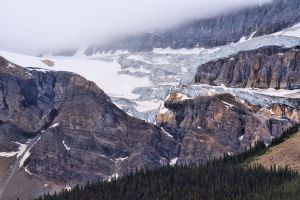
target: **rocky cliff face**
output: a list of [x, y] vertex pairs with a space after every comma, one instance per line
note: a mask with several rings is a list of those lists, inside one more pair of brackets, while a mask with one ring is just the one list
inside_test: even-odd
[[[28, 176], [41, 178], [46, 181], [51, 181], [62, 186], [78, 184], [88, 181], [105, 180], [117, 177], [141, 167], [148, 168], [155, 168], [167, 163], [177, 155], [176, 141], [168, 136], [157, 127], [144, 121], [129, 116], [114, 105], [106, 94], [93, 83], [76, 74], [65, 72], [61, 72], [30, 70], [17, 66], [1, 57], [0, 59], [0, 152], [17, 152], [21, 145], [30, 146], [19, 158], [23, 160], [16, 160], [14, 170], [6, 172], [16, 173], [21, 170], [26, 171]], [[4, 176], [0, 178], [0, 197], [7, 197], [1, 192], [7, 189], [10, 179]], [[163, 156], [165, 162], [160, 162]]]
[[195, 77], [195, 82], [213, 85], [221, 85], [223, 84], [230, 87], [246, 87], [265, 88], [288, 89], [300, 89], [300, 47], [290, 48], [287, 49], [273, 46], [268, 47], [263, 47], [254, 51], [241, 52], [231, 57], [209, 62], [198, 67]]
[[232, 154], [243, 150], [251, 145], [255, 145], [255, 141], [262, 140], [268, 145], [274, 137], [278, 137], [284, 131], [294, 123], [292, 120], [279, 113], [276, 115], [270, 110], [249, 105], [242, 101], [228, 94], [215, 95], [211, 96], [202, 96], [194, 99], [182, 98], [182, 96], [175, 93], [168, 97], [160, 114], [157, 115], [157, 124], [174, 136], [181, 145], [178, 162], [180, 163], [205, 161], [213, 158], [222, 156], [225, 154]]
[[300, 22], [300, 15], [299, 11], [300, 7], [300, 2], [297, 0], [274, 0], [272, 3], [245, 9], [220, 16], [192, 21], [167, 31], [141, 34], [126, 38], [109, 44], [98, 46], [93, 46], [88, 49], [86, 53], [88, 54], [92, 54], [97, 52], [123, 49], [131, 51], [149, 51], [155, 48], [165, 48], [169, 47], [177, 49], [182, 48], [205, 47], [213, 47], [227, 44], [239, 41], [241, 37], [259, 36], [276, 32]]
[[293, 120], [294, 122], [299, 123], [300, 123], [300, 110], [286, 105], [280, 104], [273, 104], [271, 108], [271, 109], [275, 116], [282, 117], [286, 117]]

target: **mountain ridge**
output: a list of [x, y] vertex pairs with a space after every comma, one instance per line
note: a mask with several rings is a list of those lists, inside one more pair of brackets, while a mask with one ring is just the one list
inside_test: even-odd
[[264, 5], [245, 9], [228, 14], [206, 19], [201, 19], [186, 23], [175, 28], [165, 31], [130, 36], [127, 38], [118, 40], [114, 42], [102, 45], [93, 45], [86, 50], [86, 54], [89, 55], [95, 54], [98, 52], [104, 52], [120, 50], [137, 51], [150, 51], [154, 48], [165, 48], [169, 47], [175, 49], [185, 48], [190, 49], [196, 47], [214, 47], [236, 42], [243, 38], [255, 37], [270, 34], [292, 26], [300, 22], [300, 15], [298, 11], [300, 8], [300, 3], [296, 0], [274, 0], [272, 3], [268, 3]]

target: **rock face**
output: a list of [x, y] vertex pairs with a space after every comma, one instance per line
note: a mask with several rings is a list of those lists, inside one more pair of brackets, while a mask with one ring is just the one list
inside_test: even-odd
[[300, 2], [297, 0], [275, 0], [271, 3], [245, 9], [220, 16], [192, 21], [167, 31], [148, 33], [132, 36], [109, 44], [98, 46], [93, 46], [88, 49], [86, 53], [89, 54], [97, 53], [97, 52], [123, 49], [131, 51], [150, 51], [154, 48], [166, 48], [168, 47], [176, 49], [182, 48], [205, 47], [214, 47], [239, 41], [243, 37], [249, 37], [250, 35], [259, 36], [276, 32], [300, 22], [300, 15], [299, 11], [300, 7]]
[[293, 120], [294, 121], [298, 123], [300, 123], [300, 110], [298, 109], [292, 108], [292, 107], [281, 104], [273, 104], [272, 108], [271, 109], [275, 116], [284, 117], [286, 117]]
[[157, 115], [157, 124], [167, 131], [181, 144], [180, 153], [178, 161], [180, 163], [205, 161], [213, 158], [222, 156], [225, 154], [232, 154], [243, 150], [251, 145], [254, 145], [256, 141], [261, 140], [268, 144], [271, 142], [272, 138], [279, 136], [284, 131], [293, 124], [292, 120], [280, 116], [276, 116], [269, 110], [263, 108], [261, 109], [248, 105], [228, 94], [215, 95], [211, 96], [203, 96], [193, 99], [187, 99], [181, 100], [181, 95], [173, 94], [165, 101], [164, 107], [159, 115]]
[[291, 48], [287, 49], [273, 46], [268, 47], [263, 47], [254, 51], [241, 52], [231, 57], [209, 62], [198, 67], [195, 77], [195, 82], [213, 85], [221, 85], [223, 84], [229, 87], [240, 87], [244, 88], [246, 87], [265, 88], [288, 89], [300, 89], [300, 47]]
[[93, 83], [76, 74], [65, 72], [43, 72], [36, 70], [28, 70], [15, 65], [1, 57], [0, 59], [0, 152], [8, 152], [17, 151], [20, 143], [26, 145], [28, 139], [40, 137], [24, 155], [24, 160], [20, 162], [20, 170], [26, 171], [30, 174], [61, 185], [71, 185], [91, 181], [115, 178], [138, 168], [153, 168], [161, 166], [161, 157], [165, 158], [167, 162], [177, 155], [176, 141], [168, 136], [159, 128], [146, 122], [129, 116], [114, 105], [106, 94]]

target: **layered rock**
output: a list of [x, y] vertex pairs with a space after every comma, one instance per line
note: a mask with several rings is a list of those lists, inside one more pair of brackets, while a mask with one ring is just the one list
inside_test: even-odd
[[203, 83], [213, 85], [224, 85], [230, 87], [240, 87], [244, 88], [246, 87], [265, 88], [288, 89], [300, 89], [300, 47], [290, 48], [284, 48], [273, 46], [268, 47], [264, 47], [254, 50], [245, 52], [241, 52], [228, 58], [224, 58], [219, 60], [209, 62], [198, 67], [195, 77], [195, 83]]
[[[16, 169], [12, 173], [21, 170], [26, 171], [28, 176], [37, 177], [46, 181], [50, 181], [62, 186], [83, 183], [87, 181], [105, 180], [117, 177], [141, 167], [146, 168], [154, 168], [163, 165], [160, 161], [162, 157], [168, 162], [177, 155], [176, 141], [168, 136], [159, 128], [146, 122], [129, 116], [115, 106], [104, 92], [93, 83], [78, 75], [66, 72], [61, 72], [30, 70], [17, 66], [1, 57], [0, 59], [0, 152], [16, 152], [21, 144], [27, 145], [26, 153], [21, 155], [24, 159], [15, 161]], [[5, 177], [1, 177], [0, 186], [9, 184]], [[2, 188], [0, 187], [0, 199], [2, 194]]]
[[244, 102], [228, 94], [215, 95], [209, 96], [202, 96], [192, 99], [187, 99], [181, 100], [180, 95], [171, 94], [165, 102], [164, 107], [157, 116], [157, 124], [172, 135], [181, 145], [178, 162], [180, 163], [205, 161], [213, 158], [222, 156], [225, 154], [232, 154], [243, 150], [251, 145], [253, 146], [257, 141], [262, 140], [268, 145], [273, 138], [279, 136], [289, 127], [295, 122], [282, 116], [277, 116], [273, 114], [271, 110], [250, 106]]
[[183, 48], [206, 47], [215, 47], [239, 41], [242, 37], [259, 36], [276, 32], [300, 22], [300, 13], [299, 15], [300, 3], [298, 0], [275, 0], [270, 3], [259, 6], [252, 7], [241, 10], [231, 12], [231, 13], [213, 17], [191, 21], [175, 28], [164, 31], [157, 31], [128, 37], [105, 45], [93, 46], [88, 49], [86, 53], [91, 54], [103, 51], [118, 50], [123, 49], [131, 51], [149, 51], [155, 48], [166, 48], [168, 47], [176, 49]]
[[300, 123], [300, 110], [286, 105], [280, 104], [273, 104], [271, 108], [271, 109], [275, 116], [284, 117], [286, 117], [298, 123]]

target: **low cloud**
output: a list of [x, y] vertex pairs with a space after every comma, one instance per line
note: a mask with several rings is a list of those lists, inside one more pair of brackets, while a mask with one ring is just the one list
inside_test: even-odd
[[0, 14], [0, 49], [21, 53], [32, 54], [36, 54], [42, 51], [55, 51], [68, 48], [78, 48], [93, 43], [100, 43], [111, 39], [116, 36], [124, 35], [164, 28], [171, 27], [190, 19], [212, 16], [233, 10], [265, 3], [272, 0], [253, 0], [249, 1], [241, 0], [158, 0], [42, 0], [29, 0], [23, 1], [17, 0], [1, 1]]

